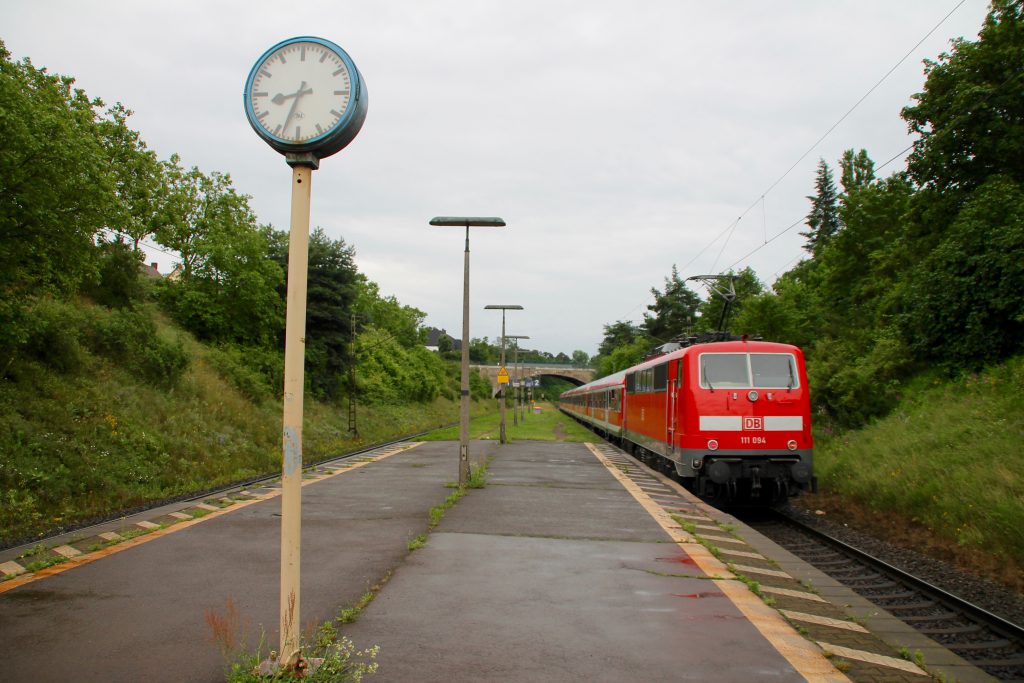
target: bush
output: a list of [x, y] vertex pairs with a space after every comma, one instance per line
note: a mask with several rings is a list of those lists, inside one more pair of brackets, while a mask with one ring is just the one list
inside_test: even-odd
[[84, 321], [82, 310], [51, 299], [45, 299], [34, 303], [26, 311], [26, 317], [29, 321], [28, 332], [24, 347], [30, 356], [59, 372], [66, 374], [79, 371], [85, 363], [85, 354], [79, 342], [79, 338]]
[[143, 289], [140, 279], [139, 268], [141, 264], [140, 255], [128, 244], [117, 241], [113, 242], [101, 242], [98, 248], [99, 256], [99, 283], [89, 283], [83, 290], [97, 302], [111, 308], [121, 308], [130, 307], [143, 298]]
[[210, 349], [208, 357], [211, 363], [218, 373], [235, 386], [243, 395], [257, 402], [273, 397], [280, 397], [283, 392], [283, 353], [277, 350], [258, 347], [247, 347], [227, 344]]
[[190, 357], [179, 340], [167, 340], [161, 337], [153, 318], [145, 313], [124, 309], [105, 314], [98, 311], [87, 333], [88, 344], [93, 351], [123, 365], [148, 381], [164, 386], [174, 386], [188, 368]]

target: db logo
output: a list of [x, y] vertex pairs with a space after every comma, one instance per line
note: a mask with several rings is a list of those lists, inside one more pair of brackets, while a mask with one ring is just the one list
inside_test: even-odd
[[763, 431], [764, 427], [764, 417], [743, 417], [743, 430], [746, 431], [750, 430]]

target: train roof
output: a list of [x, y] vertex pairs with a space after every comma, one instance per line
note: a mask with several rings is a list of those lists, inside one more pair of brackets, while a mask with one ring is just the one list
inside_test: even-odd
[[735, 352], [768, 352], [785, 353], [800, 352], [800, 348], [789, 344], [756, 340], [734, 340], [691, 345], [676, 350], [644, 361], [631, 367], [564, 392], [561, 396], [566, 396], [624, 385], [626, 375], [636, 371], [656, 366], [669, 361], [681, 358], [691, 353], [712, 352], [722, 353]]

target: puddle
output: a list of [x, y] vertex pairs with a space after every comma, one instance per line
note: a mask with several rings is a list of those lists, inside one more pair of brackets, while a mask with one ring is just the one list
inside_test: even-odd
[[706, 592], [700, 592], [688, 594], [672, 594], [674, 597], [696, 599], [709, 598], [718, 598], [725, 597], [724, 593], [715, 591], [708, 591]]

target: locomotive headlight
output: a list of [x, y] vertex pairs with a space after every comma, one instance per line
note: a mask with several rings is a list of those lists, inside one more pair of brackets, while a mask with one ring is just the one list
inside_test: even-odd
[[796, 440], [789, 440], [787, 444], [787, 446], [790, 451], [794, 451], [798, 448], [798, 444]]
[[717, 450], [719, 445], [717, 441], [717, 440], [712, 439], [707, 442], [707, 446], [708, 450], [715, 451]]
[[754, 390], [753, 390], [748, 393], [748, 398], [751, 402], [755, 402], [758, 400], [759, 396], [758, 392]]

